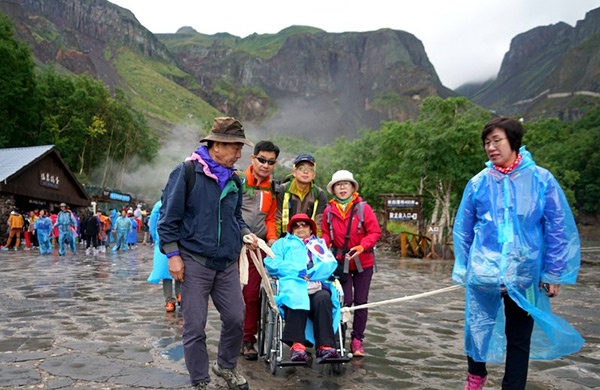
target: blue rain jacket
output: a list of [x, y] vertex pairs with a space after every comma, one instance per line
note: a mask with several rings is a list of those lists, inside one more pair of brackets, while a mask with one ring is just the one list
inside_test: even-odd
[[[310, 310], [310, 303], [308, 293], [308, 282], [299, 276], [300, 271], [305, 270], [311, 281], [320, 281], [324, 288], [330, 290], [333, 307], [333, 321], [332, 325], [334, 333], [338, 330], [341, 319], [340, 303], [337, 291], [332, 283], [328, 281], [330, 277], [336, 269], [337, 263], [323, 240], [317, 237], [310, 240], [311, 246], [317, 249], [312, 251], [313, 267], [307, 270], [308, 256], [307, 245], [301, 239], [292, 234], [288, 234], [275, 242], [271, 248], [275, 254], [275, 258], [265, 257], [264, 263], [269, 274], [273, 277], [278, 279], [279, 285], [275, 301], [280, 308], [284, 305], [293, 309]], [[309, 318], [307, 325], [306, 334], [306, 339], [314, 343], [312, 323]]]
[[154, 244], [153, 265], [152, 271], [147, 280], [148, 282], [158, 284], [163, 279], [172, 279], [168, 269], [168, 257], [160, 251], [160, 243], [157, 230], [157, 226], [160, 213], [160, 209], [162, 202], [160, 199], [153, 207], [149, 220], [149, 231]]
[[504, 328], [505, 321], [500, 289], [503, 284], [511, 298], [534, 318], [530, 358], [535, 359], [551, 359], [580, 351], [584, 341], [577, 331], [562, 318], [552, 313], [549, 299], [539, 287], [540, 282], [554, 284], [575, 284], [580, 265], [580, 243], [577, 228], [567, 200], [557, 181], [549, 171], [536, 165], [530, 153], [521, 147], [522, 161], [511, 173], [504, 174], [494, 169], [491, 161], [486, 162], [486, 167], [468, 182], [456, 217], [453, 231], [455, 260], [452, 277], [455, 283], [466, 286], [465, 333], [465, 353], [476, 361], [485, 362], [504, 362], [506, 343]]

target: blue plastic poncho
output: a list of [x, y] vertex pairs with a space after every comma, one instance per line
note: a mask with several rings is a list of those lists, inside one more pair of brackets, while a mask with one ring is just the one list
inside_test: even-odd
[[465, 339], [465, 353], [476, 361], [485, 362], [503, 362], [506, 346], [504, 331], [504, 312], [501, 299], [500, 289], [503, 284], [511, 298], [534, 318], [530, 357], [534, 359], [550, 359], [580, 351], [584, 341], [577, 331], [563, 319], [551, 312], [549, 299], [539, 287], [540, 282], [555, 284], [575, 284], [580, 264], [580, 244], [577, 228], [567, 200], [557, 181], [549, 171], [535, 165], [530, 153], [521, 147], [522, 161], [511, 173], [504, 174], [494, 169], [490, 161], [486, 162], [487, 167], [471, 179], [466, 186], [456, 218], [453, 232], [455, 255], [455, 262], [452, 276], [455, 283], [466, 286]]
[[[310, 310], [310, 303], [308, 293], [308, 282], [299, 276], [301, 271], [305, 271], [311, 281], [318, 281], [331, 292], [331, 296], [333, 308], [333, 320], [332, 325], [334, 333], [338, 330], [341, 319], [340, 302], [336, 290], [328, 280], [335, 270], [338, 264], [322, 239], [314, 237], [306, 244], [299, 238], [292, 234], [288, 234], [275, 242], [272, 247], [275, 257], [273, 258], [268, 257], [263, 260], [269, 274], [273, 277], [278, 279], [279, 286], [275, 300], [279, 307], [286, 306], [293, 309]], [[312, 324], [310, 319], [307, 324], [306, 339], [314, 343]], [[311, 248], [312, 257], [314, 266], [307, 270], [308, 257], [308, 248]]]
[[157, 226], [160, 212], [160, 208], [163, 202], [160, 199], [153, 207], [149, 220], [149, 231], [154, 244], [153, 267], [152, 271], [147, 280], [148, 282], [157, 284], [161, 282], [162, 279], [172, 279], [168, 269], [168, 257], [160, 251], [160, 243], [157, 230]]

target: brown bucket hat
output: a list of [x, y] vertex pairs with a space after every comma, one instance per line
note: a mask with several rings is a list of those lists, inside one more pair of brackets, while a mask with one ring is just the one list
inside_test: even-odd
[[255, 144], [246, 139], [244, 129], [240, 121], [232, 117], [216, 117], [214, 121], [211, 131], [206, 137], [202, 138], [199, 142], [212, 141], [227, 143], [243, 143], [251, 147]]

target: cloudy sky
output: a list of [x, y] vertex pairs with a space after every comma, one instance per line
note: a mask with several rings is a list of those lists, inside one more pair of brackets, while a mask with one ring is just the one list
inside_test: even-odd
[[133, 12], [140, 23], [154, 33], [173, 33], [183, 26], [191, 26], [200, 33], [209, 34], [227, 32], [240, 37], [245, 37], [253, 33], [275, 33], [292, 25], [302, 25], [316, 27], [332, 33], [354, 31], [363, 32], [386, 28], [401, 30], [411, 33], [423, 42], [427, 54], [443, 84], [450, 88], [455, 88], [468, 81], [482, 81], [496, 75], [512, 38], [535, 27], [565, 22], [572, 26], [584, 18], [587, 11], [600, 7], [600, 0], [367, 0], [307, 0], [292, 2], [277, 0], [227, 0], [215, 1], [187, 0], [109, 0], [113, 3], [128, 9]]

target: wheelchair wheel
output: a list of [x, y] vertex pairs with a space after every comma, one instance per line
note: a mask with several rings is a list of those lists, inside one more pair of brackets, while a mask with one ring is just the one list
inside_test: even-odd
[[268, 307], [267, 310], [265, 324], [264, 340], [263, 347], [265, 361], [273, 365], [274, 356], [276, 359], [276, 352], [274, 355], [272, 351], [276, 351], [275, 328], [275, 317], [270, 307]]
[[277, 351], [271, 351], [270, 354], [270, 365], [271, 373], [274, 375], [276, 375], [278, 367], [277, 361], [278, 357]]
[[270, 352], [270, 342], [272, 338], [272, 329], [271, 332], [271, 336], [267, 336], [269, 326], [270, 327], [268, 319], [270, 309], [268, 303], [268, 298], [263, 288], [261, 288], [260, 293], [260, 299], [261, 303], [260, 308], [260, 313], [258, 327], [258, 341], [257, 339], [259, 357], [264, 357], [267, 359]]
[[272, 334], [270, 340], [271, 340], [270, 347], [270, 365], [271, 373], [275, 375], [279, 366], [280, 361], [281, 345], [281, 320], [278, 315], [278, 313], [275, 313], [271, 310], [269, 310], [269, 323], [271, 326], [267, 329], [271, 329]]

